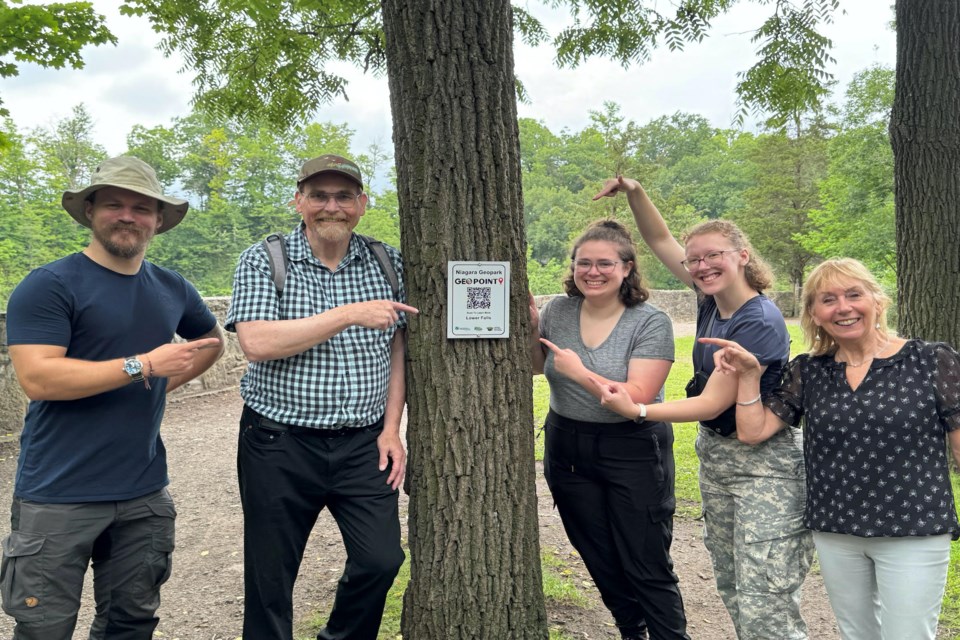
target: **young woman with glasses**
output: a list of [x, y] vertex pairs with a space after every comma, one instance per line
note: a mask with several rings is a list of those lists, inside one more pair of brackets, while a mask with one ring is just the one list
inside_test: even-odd
[[[803, 524], [804, 472], [800, 430], [788, 427], [759, 447], [739, 442], [735, 417], [737, 386], [735, 378], [714, 372], [713, 353], [717, 347], [696, 342], [693, 350], [694, 376], [687, 388], [688, 399], [647, 408], [640, 404], [607, 403], [626, 417], [645, 416], [647, 420], [700, 421], [696, 449], [699, 460], [705, 544], [710, 552], [718, 591], [731, 617], [738, 639], [801, 640], [809, 636], [800, 612], [801, 587], [813, 558], [813, 542]], [[595, 198], [625, 193], [643, 239], [658, 258], [676, 277], [696, 291], [698, 301], [697, 336], [735, 340], [757, 356], [762, 368], [761, 393], [774, 389], [789, 355], [789, 337], [781, 312], [762, 292], [772, 284], [772, 273], [737, 226], [722, 219], [700, 223], [687, 232], [682, 245], [673, 237], [656, 208], [638, 181], [621, 177], [607, 181]], [[600, 395], [617, 392], [617, 385], [598, 380], [595, 388]]]
[[545, 373], [550, 387], [550, 410], [546, 419], [544, 473], [567, 535], [586, 565], [623, 638], [687, 639], [683, 605], [670, 554], [674, 497], [673, 433], [669, 424], [651, 421], [637, 423], [602, 407], [594, 380], [622, 383], [634, 402], [662, 400], [662, 388], [674, 358], [672, 325], [666, 314], [646, 303], [648, 293], [641, 284], [633, 241], [628, 231], [617, 221], [603, 221], [592, 224], [573, 244], [571, 268], [563, 283], [568, 297], [554, 298], [539, 313], [531, 295], [531, 356], [535, 373]]

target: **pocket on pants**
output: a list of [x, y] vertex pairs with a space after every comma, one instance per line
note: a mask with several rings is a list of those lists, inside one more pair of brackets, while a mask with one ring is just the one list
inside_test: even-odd
[[745, 531], [746, 544], [744, 574], [747, 579], [744, 585], [751, 593], [790, 593], [800, 588], [809, 570], [812, 561], [813, 551], [812, 534], [802, 526], [802, 517], [788, 522], [780, 521], [767, 526], [759, 522]]
[[3, 542], [3, 557], [0, 569], [0, 595], [2, 595], [2, 607], [5, 612], [20, 622], [38, 622], [44, 619], [44, 600], [46, 596], [46, 576], [44, 571], [42, 550], [46, 539], [44, 535], [13, 531]]
[[176, 513], [172, 500], [167, 492], [163, 491], [156, 499], [148, 502], [147, 506], [153, 515], [154, 525], [151, 531], [150, 547], [144, 555], [143, 562], [133, 588], [133, 592], [140, 593], [147, 592], [157, 589], [168, 580], [172, 572], [172, 555], [175, 548], [175, 530], [174, 526]]

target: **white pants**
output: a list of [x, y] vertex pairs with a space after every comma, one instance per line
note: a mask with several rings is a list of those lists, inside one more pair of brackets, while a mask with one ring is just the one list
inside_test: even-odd
[[949, 535], [918, 537], [889, 537], [865, 538], [843, 534], [814, 532], [813, 537], [819, 557], [823, 579], [843, 640], [934, 640], [947, 576], [951, 541]]

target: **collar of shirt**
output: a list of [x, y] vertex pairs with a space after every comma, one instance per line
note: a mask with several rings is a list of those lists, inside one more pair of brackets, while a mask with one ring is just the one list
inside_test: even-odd
[[[295, 230], [287, 236], [287, 254], [290, 261], [302, 262], [313, 258], [313, 254], [305, 233], [305, 224], [302, 220]], [[339, 270], [354, 260], [362, 260], [366, 257], [362, 247], [362, 242], [355, 233], [351, 233], [350, 241], [347, 252], [336, 269]], [[317, 264], [322, 264], [317, 260]]]

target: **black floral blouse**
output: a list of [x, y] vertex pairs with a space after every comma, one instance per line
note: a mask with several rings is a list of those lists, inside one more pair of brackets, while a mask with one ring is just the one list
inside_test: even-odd
[[863, 537], [925, 536], [950, 533], [954, 539], [960, 538], [960, 531], [950, 481], [945, 440], [946, 432], [960, 429], [960, 355], [946, 344], [910, 340], [892, 357], [874, 359], [862, 383], [853, 391], [845, 378], [845, 364], [835, 362], [832, 355], [812, 357], [805, 353], [791, 361], [784, 370], [779, 388], [765, 399], [765, 405], [786, 423], [796, 427], [803, 417], [807, 496], [804, 517], [806, 527], [815, 531], [850, 534]]

